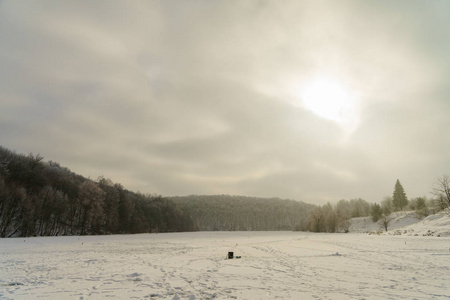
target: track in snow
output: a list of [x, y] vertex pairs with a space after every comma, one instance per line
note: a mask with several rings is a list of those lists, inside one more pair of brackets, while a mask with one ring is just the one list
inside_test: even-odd
[[[316, 234], [292, 232], [200, 232], [194, 233], [152, 234], [113, 236], [52, 237], [0, 239], [0, 299], [7, 299], [101, 299], [108, 298], [125, 299], [348, 299], [450, 299], [450, 238], [390, 236], [371, 236], [363, 234]], [[243, 258], [230, 260], [225, 259], [228, 250]]]

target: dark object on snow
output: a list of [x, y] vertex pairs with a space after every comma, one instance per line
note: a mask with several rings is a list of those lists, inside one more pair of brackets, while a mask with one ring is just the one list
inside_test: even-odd
[[233, 259], [234, 257], [234, 252], [228, 252], [228, 259]]

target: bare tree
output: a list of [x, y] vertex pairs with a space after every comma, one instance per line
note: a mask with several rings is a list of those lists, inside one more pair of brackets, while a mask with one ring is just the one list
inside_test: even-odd
[[82, 207], [81, 222], [81, 235], [88, 234], [101, 234], [101, 226], [103, 219], [103, 208], [105, 193], [97, 184], [91, 181], [86, 181], [80, 185], [80, 198]]
[[325, 224], [325, 216], [321, 206], [320, 208], [320, 206], [310, 211], [308, 218], [309, 227], [309, 231], [310, 230], [314, 232], [325, 232], [326, 227]]
[[392, 197], [388, 196], [386, 196], [381, 202], [381, 206], [383, 213], [383, 214], [387, 215], [391, 214], [391, 213], [393, 210]]
[[433, 187], [432, 193], [438, 197], [439, 199], [443, 200], [448, 209], [449, 207], [450, 209], [450, 177], [447, 175], [441, 175], [443, 176], [437, 178], [435, 183]]
[[381, 228], [385, 229], [385, 231], [388, 231], [388, 227], [392, 219], [392, 218], [388, 217], [390, 216], [388, 215], [383, 214], [379, 222]]

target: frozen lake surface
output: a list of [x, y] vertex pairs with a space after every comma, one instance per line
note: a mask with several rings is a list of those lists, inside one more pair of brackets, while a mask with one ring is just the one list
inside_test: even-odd
[[[192, 233], [145, 234], [134, 235], [18, 238], [0, 239], [0, 299], [232, 299], [450, 299], [450, 237], [441, 237], [374, 235], [353, 233], [345, 234], [317, 234], [297, 232], [198, 232]], [[228, 251], [233, 251], [240, 259], [225, 259]]]

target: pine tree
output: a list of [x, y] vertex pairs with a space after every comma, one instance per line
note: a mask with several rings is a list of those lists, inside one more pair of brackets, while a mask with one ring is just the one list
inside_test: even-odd
[[396, 208], [401, 210], [408, 205], [408, 200], [404, 190], [399, 180], [397, 179], [394, 190], [393, 195], [393, 204]]
[[383, 215], [383, 211], [380, 205], [376, 203], [374, 203], [371, 207], [371, 214], [373, 222], [377, 222], [380, 218], [381, 219]]

